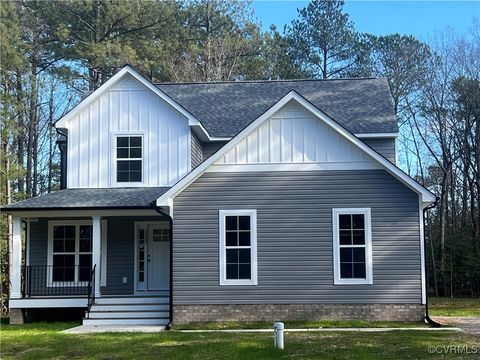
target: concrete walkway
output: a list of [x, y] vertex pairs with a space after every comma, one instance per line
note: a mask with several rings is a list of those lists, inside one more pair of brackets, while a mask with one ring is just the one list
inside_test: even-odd
[[140, 326], [141, 325], [136, 326], [132, 325], [133, 326], [124, 325], [126, 326], [118, 326], [104, 325], [100, 326], [88, 325], [83, 325], [65, 330], [61, 331], [65, 333], [76, 334], [99, 333], [112, 332], [118, 332], [122, 333], [131, 332], [154, 333], [164, 331], [166, 326], [148, 326], [150, 325]]
[[[285, 329], [285, 333], [292, 332], [373, 332], [412, 331], [453, 331], [460, 332], [465, 331], [459, 327], [443, 327], [439, 328], [423, 327], [383, 328], [357, 328], [353, 327], [351, 328], [307, 328]], [[85, 325], [63, 330], [64, 333], [75, 334], [101, 333], [110, 332], [116, 332], [123, 333], [132, 332], [153, 333], [160, 332], [165, 330], [165, 326], [113, 326], [105, 325], [101, 326]], [[173, 327], [173, 331], [187, 333], [206, 333], [215, 332], [238, 333], [272, 333], [274, 329], [229, 329], [207, 330], [196, 329], [194, 330], [175, 330]]]

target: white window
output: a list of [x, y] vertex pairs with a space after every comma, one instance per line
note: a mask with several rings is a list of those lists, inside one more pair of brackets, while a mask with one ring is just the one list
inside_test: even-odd
[[257, 285], [257, 231], [256, 210], [219, 210], [219, 251], [220, 285]]
[[117, 135], [115, 139], [115, 152], [116, 160], [115, 183], [142, 183], [143, 176], [142, 172], [143, 164], [143, 148], [142, 150], [143, 138], [141, 135]]
[[334, 269], [334, 284], [373, 284], [372, 267], [371, 221], [371, 213], [369, 208], [336, 208], [332, 209]]
[[[76, 284], [86, 284], [90, 278], [93, 265], [92, 256], [93, 239], [92, 236], [92, 222], [87, 220], [83, 220], [69, 221], [49, 221], [48, 249], [48, 286], [70, 286]], [[106, 283], [106, 222], [102, 220], [102, 251], [101, 258], [102, 264], [101, 269], [96, 270], [97, 276], [101, 275], [101, 285], [105, 287]]]
[[49, 284], [69, 285], [70, 284], [88, 282], [92, 269], [92, 226], [91, 222], [85, 221], [83, 222], [75, 222], [67, 223], [65, 222], [51, 223], [49, 241]]

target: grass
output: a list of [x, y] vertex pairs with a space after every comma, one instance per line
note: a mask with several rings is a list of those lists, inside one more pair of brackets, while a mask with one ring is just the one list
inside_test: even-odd
[[468, 298], [456, 298], [452, 299], [447, 297], [430, 297], [429, 300], [429, 311], [430, 315], [435, 316], [447, 316], [470, 317], [480, 317], [480, 299]]
[[[284, 321], [285, 329], [312, 328], [359, 328], [374, 327], [385, 328], [390, 327], [394, 328], [407, 327], [428, 327], [424, 322], [389, 322], [385, 321], [381, 322], [370, 322], [357, 320], [355, 321]], [[198, 329], [207, 330], [243, 329], [267, 329], [273, 327], [273, 322], [268, 322], [261, 321], [257, 322], [227, 322], [205, 323], [193, 323], [185, 325], [175, 325], [174, 330], [194, 330]]]
[[[273, 349], [272, 333], [183, 333], [174, 330], [151, 334], [131, 333], [115, 333], [79, 335], [65, 334], [58, 331], [77, 325], [76, 323], [35, 323], [23, 325], [3, 325], [1, 331], [1, 359], [131, 359], [135, 358], [144, 360], [153, 359], [274, 359], [282, 358], [297, 359], [352, 359], [392, 358], [397, 359], [444, 358], [445, 354], [429, 354], [428, 346], [446, 346], [450, 345], [471, 346], [478, 345], [478, 340], [471, 335], [444, 331], [429, 332], [425, 331], [410, 331], [375, 333], [354, 332], [350, 333], [330, 332], [326, 333], [287, 333], [285, 339], [285, 350]], [[464, 353], [455, 355], [455, 359], [467, 359], [470, 355]]]

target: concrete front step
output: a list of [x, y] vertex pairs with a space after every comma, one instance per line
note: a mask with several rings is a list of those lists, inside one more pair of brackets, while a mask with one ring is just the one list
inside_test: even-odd
[[106, 311], [169, 311], [169, 304], [94, 304], [91, 309], [91, 311], [97, 311], [95, 312]]
[[126, 304], [168, 304], [170, 299], [169, 296], [150, 296], [148, 297], [105, 297], [95, 298], [95, 304], [105, 305]]
[[127, 325], [167, 325], [169, 321], [169, 296], [167, 294], [159, 296], [122, 296], [102, 297], [96, 298], [94, 303], [91, 308], [87, 318], [83, 319], [83, 325], [91, 325], [95, 326], [108, 325], [116, 326]]
[[125, 325], [168, 325], [169, 319], [167, 318], [127, 318], [129, 319], [121, 318], [109, 318], [105, 319], [83, 319], [83, 325], [92, 325], [96, 326], [107, 325], [120, 325], [118, 326]]
[[141, 318], [169, 318], [169, 311], [164, 312], [158, 311], [146, 311], [142, 312], [134, 311], [119, 311], [115, 312], [109, 311], [103, 311], [99, 312], [95, 311], [91, 311], [89, 315], [89, 319], [97, 319], [114, 318], [118, 319]]

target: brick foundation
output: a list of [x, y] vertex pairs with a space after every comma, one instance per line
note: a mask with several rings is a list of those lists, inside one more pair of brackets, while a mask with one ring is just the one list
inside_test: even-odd
[[173, 324], [184, 324], [198, 322], [259, 321], [314, 320], [340, 320], [344, 321], [355, 320], [378, 321], [422, 321], [424, 314], [425, 306], [418, 304], [269, 304], [229, 305], [223, 304], [219, 305], [173, 305]]
[[10, 324], [24, 324], [24, 317], [23, 310], [21, 309], [10, 309], [9, 312], [9, 320]]

